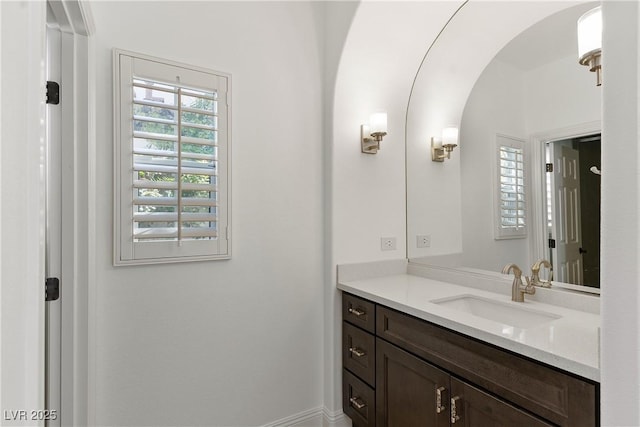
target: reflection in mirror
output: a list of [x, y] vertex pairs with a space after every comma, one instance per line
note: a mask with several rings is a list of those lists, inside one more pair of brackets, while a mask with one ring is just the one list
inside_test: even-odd
[[[546, 150], [565, 145], [588, 146], [585, 135], [599, 134], [601, 115], [601, 90], [593, 84], [592, 75], [585, 73], [577, 58], [576, 21], [584, 12], [595, 6], [593, 2], [558, 8], [519, 34], [503, 47], [484, 69], [470, 91], [460, 118], [459, 202], [454, 201], [456, 193], [451, 186], [455, 164], [428, 173], [437, 181], [414, 178], [424, 176], [424, 172], [416, 172], [417, 159], [423, 154], [416, 150], [413, 137], [419, 126], [407, 120], [407, 175], [408, 253], [411, 261], [451, 267], [497, 272], [507, 263], [516, 263], [525, 269], [541, 258], [552, 258], [554, 266], [554, 285], [560, 281], [595, 287], [599, 286], [599, 207], [588, 207], [598, 214], [582, 213], [581, 242], [573, 248], [562, 244], [557, 234], [562, 224], [548, 214], [564, 214], [556, 201], [547, 201], [547, 196], [554, 190], [546, 185]], [[500, 233], [496, 230], [509, 213], [501, 216], [501, 199], [499, 141], [505, 139], [524, 142], [524, 193], [525, 217], [514, 220], [527, 230], [523, 233]], [[599, 184], [591, 181], [601, 178], [588, 170], [593, 166], [600, 168], [599, 141], [597, 154], [583, 154], [586, 171], [580, 171], [583, 178], [581, 196], [594, 200], [594, 206], [599, 206]], [[460, 232], [449, 226], [450, 240], [440, 235], [445, 231], [433, 228], [433, 223], [425, 220], [446, 207], [454, 207], [459, 203], [459, 212], [447, 211], [451, 219], [460, 214]], [[427, 93], [413, 91], [408, 118], [412, 117], [412, 106], [428, 102]], [[415, 246], [417, 234], [432, 234], [431, 247], [426, 249]], [[446, 182], [447, 191], [433, 197], [433, 182]], [[582, 260], [569, 263], [567, 252], [576, 249]], [[550, 232], [557, 245], [552, 251], [549, 247]], [[471, 44], [475, 33], [469, 30], [468, 37]], [[474, 8], [485, 7], [481, 1]], [[576, 137], [570, 142], [559, 142]], [[583, 209], [577, 203], [574, 209]], [[509, 25], [505, 22], [495, 25]]]
[[562, 282], [599, 288], [600, 252], [600, 182], [601, 138], [599, 134], [582, 137], [548, 142], [545, 149], [546, 167], [546, 193], [548, 242], [549, 249], [548, 258], [554, 266], [555, 279]]

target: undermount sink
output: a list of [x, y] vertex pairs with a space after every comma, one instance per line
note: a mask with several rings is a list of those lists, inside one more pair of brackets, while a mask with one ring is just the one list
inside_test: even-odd
[[471, 295], [457, 295], [457, 296], [434, 300], [431, 301], [432, 303], [463, 312], [486, 319], [522, 329], [526, 329], [559, 319], [561, 316], [552, 313], [536, 310], [518, 305], [523, 303], [512, 303], [490, 300], [492, 299]]

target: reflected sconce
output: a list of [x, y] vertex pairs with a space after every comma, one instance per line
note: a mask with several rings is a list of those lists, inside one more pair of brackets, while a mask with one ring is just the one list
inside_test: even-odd
[[437, 162], [444, 162], [445, 159], [450, 159], [450, 155], [454, 148], [458, 146], [459, 132], [457, 127], [448, 127], [443, 129], [441, 138], [431, 137], [431, 147], [432, 161]]
[[380, 148], [380, 143], [385, 135], [387, 135], [387, 113], [381, 112], [383, 113], [375, 113], [370, 116], [369, 125], [361, 125], [361, 149], [362, 153], [372, 154], [376, 154]]
[[601, 63], [602, 45], [602, 11], [600, 6], [586, 12], [579, 18], [577, 23], [578, 37], [578, 43], [579, 63], [589, 67], [590, 71], [596, 73], [597, 86], [601, 86], [602, 82], [602, 67]]

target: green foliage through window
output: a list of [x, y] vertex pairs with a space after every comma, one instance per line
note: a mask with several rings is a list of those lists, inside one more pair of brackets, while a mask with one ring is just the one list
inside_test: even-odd
[[[142, 214], [176, 214], [178, 206], [187, 219], [182, 219], [182, 228], [201, 228], [216, 229], [216, 221], [188, 220], [189, 215], [211, 214], [215, 218], [217, 151], [217, 102], [215, 93], [183, 88], [144, 79], [134, 79], [133, 127], [135, 175], [137, 196], [145, 200], [135, 205], [135, 212]], [[153, 216], [146, 215], [136, 223], [138, 228], [177, 229], [177, 214], [175, 220], [153, 220]], [[178, 196], [178, 179], [183, 188]], [[191, 199], [202, 199], [201, 203]], [[166, 215], [155, 217], [165, 219]], [[213, 238], [208, 236], [196, 238]]]

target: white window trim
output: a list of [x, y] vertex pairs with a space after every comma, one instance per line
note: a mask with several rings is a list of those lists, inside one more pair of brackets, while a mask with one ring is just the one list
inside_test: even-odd
[[[529, 202], [526, 185], [528, 180], [527, 165], [527, 154], [525, 140], [502, 134], [496, 134], [495, 144], [494, 165], [494, 240], [516, 239], [527, 238], [529, 224]], [[523, 227], [509, 228], [502, 226], [501, 206], [501, 185], [500, 162], [500, 150], [504, 146], [521, 149], [523, 157], [524, 200], [525, 206], [525, 212], [524, 216], [525, 224]]]
[[[231, 74], [118, 49], [113, 49], [114, 96], [114, 249], [113, 254], [115, 266], [231, 259]], [[218, 141], [218, 202], [218, 239], [204, 241], [198, 240], [166, 242], [134, 242], [131, 204], [133, 196], [132, 160], [133, 158], [131, 120], [132, 115], [128, 106], [122, 106], [131, 92], [130, 83], [122, 82], [122, 76], [133, 77], [133, 70], [126, 70], [134, 60], [147, 61], [158, 64], [180, 76], [182, 82], [189, 81], [190, 76], [201, 76], [205, 73], [211, 81], [216, 81], [220, 99], [218, 105], [225, 110], [225, 117], [218, 117], [218, 123], [220, 127]], [[158, 76], [158, 80], [172, 81], [165, 78]], [[148, 75], [151, 79], [157, 76]]]

